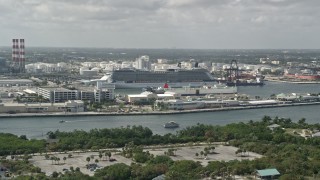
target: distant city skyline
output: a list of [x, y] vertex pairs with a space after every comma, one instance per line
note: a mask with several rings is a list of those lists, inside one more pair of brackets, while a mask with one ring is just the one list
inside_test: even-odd
[[320, 21], [320, 0], [308, 0], [304, 1], [298, 0], [70, 0], [66, 1], [60, 0], [0, 0], [0, 46], [11, 46], [12, 38], [23, 38], [27, 40], [30, 47], [86, 47], [109, 48], [167, 48], [190, 49], [320, 49], [320, 44]]

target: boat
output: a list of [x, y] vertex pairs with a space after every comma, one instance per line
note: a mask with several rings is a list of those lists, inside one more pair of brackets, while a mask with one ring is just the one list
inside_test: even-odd
[[101, 80], [106, 80], [107, 82], [115, 84], [116, 89], [138, 88], [155, 87], [161, 87], [164, 83], [168, 83], [169, 87], [176, 88], [186, 86], [202, 86], [211, 82], [215, 82], [213, 77], [208, 70], [200, 68], [184, 69], [178, 68], [176, 69], [168, 69], [160, 71], [151, 71], [132, 69], [123, 69], [115, 70], [111, 73], [106, 74]]
[[173, 121], [171, 121], [169, 122], [164, 124], [164, 128], [178, 128], [179, 126], [179, 124]]
[[297, 74], [286, 74], [283, 76], [290, 78], [301, 80], [312, 81], [319, 81], [320, 79], [320, 75], [314, 74], [301, 74], [295, 73]]
[[64, 120], [60, 120], [59, 123], [64, 123], [65, 121]]

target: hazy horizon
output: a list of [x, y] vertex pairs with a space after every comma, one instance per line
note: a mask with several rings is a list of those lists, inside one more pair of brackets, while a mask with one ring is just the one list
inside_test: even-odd
[[[137, 47], [137, 48], [130, 47], [126, 48], [120, 47], [83, 47], [61, 46], [62, 47], [54, 46], [28, 46], [25, 48], [65, 48], [84, 49], [115, 49], [119, 50], [123, 49], [134, 50], [144, 50], [142, 49], [151, 50], [320, 50], [320, 48], [217, 48], [213, 49], [205, 48], [141, 48]], [[7, 48], [11, 50], [12, 47], [10, 46], [0, 46], [0, 48]]]

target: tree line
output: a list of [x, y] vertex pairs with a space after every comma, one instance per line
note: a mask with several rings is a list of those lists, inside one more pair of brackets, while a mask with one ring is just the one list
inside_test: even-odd
[[[264, 116], [261, 121], [253, 121], [234, 123], [223, 126], [198, 124], [194, 126], [186, 128], [174, 134], [159, 135], [155, 134], [148, 128], [140, 126], [132, 126], [109, 129], [94, 129], [88, 132], [80, 130], [76, 130], [72, 132], [63, 132], [57, 131], [48, 133], [48, 136], [53, 139], [57, 139], [57, 142], [46, 145], [45, 140], [27, 140], [24, 136], [20, 137], [8, 134], [0, 134], [0, 151], [1, 155], [10, 154], [40, 152], [45, 150], [50, 151], [82, 150], [89, 149], [95, 150], [107, 148], [122, 147], [123, 156], [133, 159], [136, 163], [130, 166], [122, 164], [106, 167], [96, 172], [95, 177], [110, 177], [108, 179], [118, 179], [112, 177], [121, 174], [125, 175], [133, 179], [146, 179], [157, 176], [161, 174], [165, 174], [167, 179], [174, 179], [174, 177], [185, 177], [185, 179], [195, 179], [207, 177], [242, 175], [246, 175], [254, 173], [256, 169], [261, 169], [273, 167], [278, 169], [281, 173], [283, 179], [303, 179], [304, 177], [317, 176], [320, 166], [320, 138], [305, 138], [287, 130], [300, 129], [307, 129], [315, 132], [320, 130], [320, 124], [308, 124], [305, 119], [301, 119], [296, 123], [287, 118], [283, 118]], [[258, 153], [263, 155], [263, 157], [255, 160], [244, 160], [240, 161], [236, 160], [226, 162], [212, 161], [205, 167], [196, 162], [190, 161], [178, 161], [161, 164], [153, 164], [152, 162], [160, 160], [157, 158], [164, 158], [168, 159], [170, 155], [174, 154], [174, 150], [160, 157], [155, 157], [147, 152], [143, 151], [143, 145], [153, 145], [179, 143], [187, 143], [189, 142], [226, 142], [227, 144], [240, 148], [236, 153], [244, 155], [249, 151]], [[272, 129], [267, 126], [277, 123], [280, 127]]]

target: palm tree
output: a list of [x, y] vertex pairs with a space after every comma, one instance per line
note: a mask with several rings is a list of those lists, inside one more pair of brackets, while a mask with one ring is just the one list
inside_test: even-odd
[[54, 160], [55, 160], [55, 156], [54, 158], [53, 156], [49, 159], [52, 160], [52, 165]]
[[110, 161], [111, 155], [112, 155], [110, 151], [108, 151], [108, 156]]
[[204, 153], [202, 150], [200, 153], [201, 157], [205, 154]]
[[242, 149], [238, 149], [235, 153], [237, 156], [240, 152], [241, 154], [242, 157], [242, 151], [243, 153]]
[[108, 155], [108, 151], [105, 152], [105, 157], [109, 156]]
[[64, 162], [64, 164], [67, 158], [65, 157], [63, 157]]
[[99, 156], [101, 162], [102, 155], [101, 151], [100, 153], [99, 151]]
[[213, 153], [215, 149], [215, 147], [213, 146], [209, 149], [211, 149], [211, 153]]
[[44, 156], [46, 160], [49, 159], [49, 155], [48, 154], [44, 154], [46, 155]]
[[86, 161], [88, 161], [88, 165], [90, 161], [91, 160], [89, 156], [88, 158], [87, 156]]

